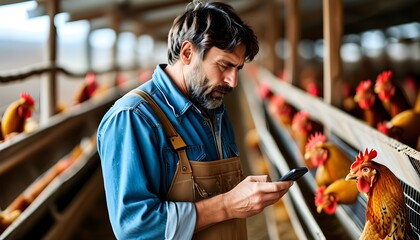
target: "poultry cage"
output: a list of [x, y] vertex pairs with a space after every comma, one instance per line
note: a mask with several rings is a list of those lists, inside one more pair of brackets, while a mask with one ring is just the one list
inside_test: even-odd
[[[0, 210], [4, 213], [7, 208], [17, 202], [25, 193], [32, 197], [30, 204], [24, 208], [20, 208], [20, 214], [13, 222], [0, 232], [0, 239], [64, 239], [69, 238], [90, 208], [94, 208], [99, 199], [103, 198], [102, 175], [100, 168], [100, 163], [96, 148], [96, 130], [100, 120], [116, 99], [126, 92], [133, 86], [126, 88], [111, 88], [101, 98], [91, 99], [76, 106], [70, 111], [66, 111], [53, 116], [49, 122], [30, 133], [20, 134], [0, 145], [0, 184], [2, 191], [0, 198]], [[70, 166], [63, 171], [54, 174], [57, 165], [72, 157], [77, 155]], [[50, 178], [46, 182], [45, 177]], [[42, 182], [42, 186], [36, 185]]]
[[[420, 237], [420, 153], [413, 149], [385, 135], [352, 116], [339, 109], [325, 103], [320, 99], [310, 95], [300, 89], [278, 79], [268, 71], [261, 68], [253, 79], [251, 74], [243, 74], [241, 84], [243, 90], [245, 94], [252, 117], [259, 135], [261, 148], [269, 160], [271, 165], [275, 169], [273, 179], [285, 174], [289, 169], [303, 165], [304, 161], [302, 155], [288, 130], [267, 111], [267, 106], [256, 91], [258, 83], [268, 84], [273, 93], [282, 95], [286, 101], [300, 111], [306, 111], [316, 121], [322, 124], [329, 140], [335, 144], [351, 159], [355, 159], [359, 151], [366, 148], [375, 149], [381, 157], [375, 160], [388, 167], [399, 179], [404, 192], [405, 200], [411, 225], [416, 234]], [[316, 190], [315, 179], [315, 172], [311, 169], [310, 174], [306, 174], [301, 180], [297, 181], [297, 186], [292, 187], [289, 192], [293, 208], [288, 210], [293, 212], [290, 217], [297, 216], [294, 222], [301, 226], [295, 226], [301, 233], [301, 238], [322, 239], [359, 239], [365, 223], [367, 197], [359, 193], [357, 200], [354, 204], [340, 204], [334, 214], [317, 213], [314, 201], [314, 194]]]

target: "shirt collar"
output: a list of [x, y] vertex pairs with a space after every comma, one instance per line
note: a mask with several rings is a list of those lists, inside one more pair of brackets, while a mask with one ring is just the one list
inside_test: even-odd
[[[168, 64], [158, 64], [153, 74], [152, 78], [154, 83], [164, 97], [167, 103], [173, 110], [175, 117], [179, 117], [185, 113], [192, 106], [196, 111], [201, 112], [198, 107], [197, 107], [188, 99], [181, 92], [173, 82], [167, 75], [164, 71], [164, 69]], [[219, 114], [224, 112], [224, 103], [222, 106], [218, 108], [213, 110], [215, 113]]]

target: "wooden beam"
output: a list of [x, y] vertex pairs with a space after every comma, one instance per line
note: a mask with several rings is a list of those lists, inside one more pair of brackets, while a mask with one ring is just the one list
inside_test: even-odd
[[[45, 79], [41, 79], [40, 108], [40, 123], [46, 123], [49, 119], [52, 116], [56, 113], [57, 91], [56, 76], [56, 72], [57, 71], [53, 70], [48, 73], [48, 77]], [[48, 50], [48, 57], [49, 65], [55, 66], [57, 57], [57, 32], [54, 20], [59, 8], [59, 0], [51, 0], [47, 2], [49, 19], [49, 27]]]
[[120, 72], [120, 67], [117, 60], [118, 56], [118, 42], [120, 34], [120, 29], [123, 12], [119, 9], [113, 9], [109, 14], [109, 25], [114, 31], [116, 35], [115, 41], [112, 47], [112, 68], [117, 70], [116, 71], [114, 82], [114, 86], [118, 85], [117, 84], [117, 77], [119, 70]]
[[286, 81], [294, 85], [298, 85], [298, 46], [300, 39], [300, 21], [299, 0], [286, 0], [286, 36], [289, 46], [289, 56], [285, 63]]
[[326, 103], [338, 106], [341, 104], [341, 83], [342, 73], [340, 51], [342, 35], [342, 18], [343, 20], [342, 11], [342, 0], [323, 0], [323, 4], [324, 40], [324, 80], [323, 89], [324, 100]]
[[276, 43], [279, 37], [280, 24], [279, 17], [279, 6], [274, 1], [272, 4], [268, 5], [261, 11], [259, 11], [265, 18], [265, 23], [271, 23], [267, 25], [267, 29], [265, 29], [266, 33], [265, 40], [267, 45], [268, 51], [265, 52], [265, 67], [269, 70], [276, 75], [279, 67], [279, 59], [276, 53]]

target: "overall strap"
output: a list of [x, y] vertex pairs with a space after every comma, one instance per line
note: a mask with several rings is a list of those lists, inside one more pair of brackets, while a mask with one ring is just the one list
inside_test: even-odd
[[162, 110], [149, 94], [142, 90], [138, 89], [133, 89], [127, 94], [133, 94], [142, 97], [149, 105], [153, 110], [159, 119], [163, 127], [165, 133], [169, 139], [171, 143], [174, 150], [177, 151], [182, 165], [182, 173], [191, 173], [192, 171], [191, 167], [187, 158], [185, 149], [186, 145], [181, 136], [178, 134], [169, 120]]
[[182, 138], [176, 131], [171, 123], [167, 117], [150, 95], [142, 90], [137, 89], [133, 89], [130, 93], [133, 93], [140, 96], [149, 103], [150, 106], [157, 115], [161, 123], [166, 134], [170, 140], [174, 150], [178, 150], [182, 148], [186, 147], [186, 145]]

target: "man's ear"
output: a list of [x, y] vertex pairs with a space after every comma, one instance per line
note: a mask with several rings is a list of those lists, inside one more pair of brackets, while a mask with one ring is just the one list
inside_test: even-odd
[[180, 57], [180, 59], [183, 63], [187, 65], [190, 64], [192, 58], [193, 52], [193, 44], [189, 41], [184, 41], [181, 46]]

